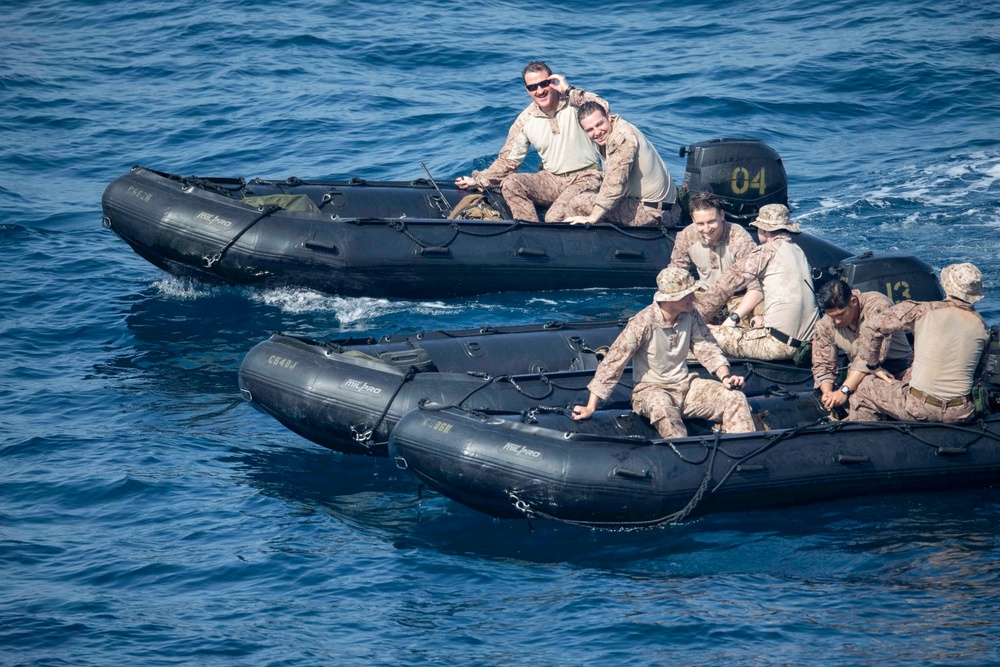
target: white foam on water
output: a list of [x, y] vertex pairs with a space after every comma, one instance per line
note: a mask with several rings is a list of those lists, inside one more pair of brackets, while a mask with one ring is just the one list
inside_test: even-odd
[[345, 297], [327, 294], [304, 288], [276, 288], [259, 291], [255, 290], [250, 292], [249, 297], [256, 302], [276, 308], [287, 314], [320, 313], [333, 313], [342, 329], [356, 329], [363, 328], [377, 318], [400, 313], [438, 315], [460, 311], [460, 306], [450, 305], [440, 301], [428, 301], [418, 302], [372, 297]]
[[151, 286], [158, 290], [164, 296], [180, 300], [193, 300], [213, 295], [217, 288], [205, 284], [190, 278], [182, 278], [171, 275], [164, 275], [163, 277], [153, 282]]

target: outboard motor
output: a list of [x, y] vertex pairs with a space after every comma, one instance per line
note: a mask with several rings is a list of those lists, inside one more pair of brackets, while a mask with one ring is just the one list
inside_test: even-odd
[[841, 262], [837, 272], [845, 279], [852, 288], [862, 291], [876, 291], [887, 295], [896, 303], [906, 300], [929, 301], [943, 300], [946, 296], [931, 266], [922, 260], [910, 254], [893, 252], [877, 253], [867, 251], [860, 255], [847, 258]]
[[679, 150], [680, 157], [687, 157], [686, 171], [680, 195], [686, 211], [687, 194], [700, 191], [709, 191], [720, 197], [725, 205], [724, 212], [727, 219], [734, 222], [747, 223], [755, 218], [760, 207], [767, 204], [778, 203], [787, 205], [787, 177], [780, 156], [771, 148], [760, 140], [745, 138], [721, 138], [695, 143]]

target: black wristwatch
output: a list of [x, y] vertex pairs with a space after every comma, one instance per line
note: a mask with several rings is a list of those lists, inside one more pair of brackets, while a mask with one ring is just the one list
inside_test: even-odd
[[848, 385], [844, 384], [839, 389], [845, 396], [849, 396], [852, 392], [851, 388]]
[[740, 315], [736, 312], [731, 312], [728, 317], [728, 319], [732, 320], [734, 323], [738, 324], [741, 320], [741, 319]]

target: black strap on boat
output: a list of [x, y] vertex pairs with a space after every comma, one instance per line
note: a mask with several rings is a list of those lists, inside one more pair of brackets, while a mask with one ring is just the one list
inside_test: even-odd
[[221, 260], [225, 252], [229, 249], [251, 228], [258, 222], [276, 212], [282, 210], [281, 207], [274, 205], [267, 205], [260, 208], [261, 213], [232, 238], [223, 248], [211, 256], [207, 255], [203, 256], [202, 261], [204, 268], [210, 268]]
[[369, 450], [376, 443], [372, 443], [373, 435], [384, 420], [391, 406], [398, 394], [402, 389], [415, 375], [417, 370], [414, 366], [410, 366], [405, 373], [401, 382], [395, 390], [372, 427], [366, 429], [362, 426], [360, 431], [358, 426], [352, 425], [350, 427], [355, 442]]

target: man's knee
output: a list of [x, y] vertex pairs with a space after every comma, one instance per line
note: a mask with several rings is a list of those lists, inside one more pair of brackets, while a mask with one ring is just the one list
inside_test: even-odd
[[506, 197], [512, 195], [526, 196], [527, 190], [526, 184], [520, 176], [519, 174], [513, 174], [503, 179], [501, 183], [501, 192]]

